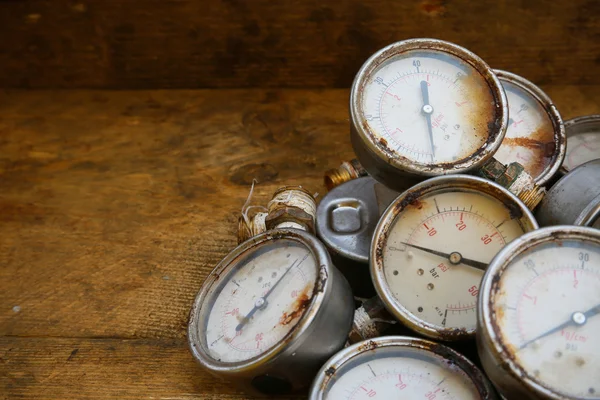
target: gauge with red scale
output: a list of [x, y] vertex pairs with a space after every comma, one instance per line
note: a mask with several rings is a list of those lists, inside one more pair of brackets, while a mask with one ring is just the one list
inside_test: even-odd
[[524, 233], [537, 228], [537, 223], [529, 210], [518, 198], [499, 185], [484, 179], [465, 175], [448, 175], [427, 180], [402, 193], [385, 211], [376, 229], [371, 246], [370, 259], [371, 274], [376, 291], [390, 312], [409, 328], [423, 335], [440, 340], [457, 340], [473, 337], [476, 327], [476, 308], [480, 282], [484, 272], [493, 256], [507, 244]]

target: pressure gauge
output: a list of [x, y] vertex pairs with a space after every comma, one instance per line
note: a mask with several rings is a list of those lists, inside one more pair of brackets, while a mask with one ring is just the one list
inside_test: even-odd
[[243, 243], [226, 256], [207, 278], [196, 298], [191, 311], [188, 336], [192, 353], [202, 366], [216, 375], [228, 378], [246, 390], [263, 393], [287, 393], [308, 385], [323, 362], [344, 345], [351, 327], [354, 310], [353, 298], [348, 283], [331, 263], [325, 247], [312, 235], [296, 229], [276, 229], [255, 236]]
[[519, 162], [533, 178], [536, 184], [543, 185], [557, 172], [561, 165], [565, 156], [566, 140], [564, 125], [561, 116], [549, 97], [538, 87], [529, 81], [517, 75], [505, 71], [494, 70], [505, 90], [508, 99], [509, 113], [508, 127], [502, 144], [494, 156], [500, 162], [507, 165], [513, 162]]
[[571, 170], [584, 163], [591, 160], [600, 158], [600, 115], [590, 115], [575, 118], [565, 122], [565, 126], [568, 144], [566, 152], [566, 156], [563, 165], [567, 170]]
[[309, 396], [309, 400], [405, 399], [444, 400], [497, 399], [496, 395], [491, 385], [479, 369], [463, 356], [448, 347], [426, 340], [402, 336], [387, 336], [358, 343], [343, 350], [331, 358], [321, 369], [314, 381]]
[[448, 42], [432, 39], [412, 39], [395, 43], [378, 51], [365, 62], [355, 77], [350, 96], [351, 138], [355, 152], [362, 165], [373, 177], [392, 189], [401, 190], [404, 183], [399, 177], [420, 181], [425, 177], [466, 172], [482, 165], [491, 158], [502, 142], [508, 122], [508, 107], [505, 93], [495, 74], [479, 57], [462, 47]]
[[477, 344], [482, 363], [489, 377], [503, 395], [508, 399], [600, 399], [600, 348], [597, 334], [600, 328], [600, 231], [588, 227], [554, 226], [528, 233], [505, 247], [492, 261], [483, 279], [478, 306], [478, 321]]
[[578, 166], [564, 176], [552, 186], [536, 211], [536, 217], [541, 226], [560, 225], [580, 225], [600, 228], [600, 159], [595, 159]]
[[482, 275], [492, 257], [509, 242], [527, 232], [537, 228], [537, 224], [530, 211], [518, 198], [499, 185], [478, 177], [463, 175], [449, 175], [429, 179], [413, 187], [399, 196], [383, 214], [375, 230], [370, 251], [370, 270], [376, 291], [390, 312], [409, 328], [425, 336], [440, 340], [454, 340], [472, 338], [476, 329], [476, 302]]

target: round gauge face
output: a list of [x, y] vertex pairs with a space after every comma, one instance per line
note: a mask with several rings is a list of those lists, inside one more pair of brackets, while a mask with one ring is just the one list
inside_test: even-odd
[[397, 346], [390, 346], [367, 351], [358, 354], [342, 365], [331, 378], [328, 385], [325, 389], [324, 399], [364, 400], [371, 399], [453, 399], [458, 400], [477, 399], [481, 398], [477, 388], [470, 377], [452, 361], [445, 359], [434, 353], [423, 349]]
[[592, 160], [600, 158], [600, 128], [599, 126], [596, 132], [584, 132], [568, 136], [566, 154], [563, 164], [569, 171], [584, 163]]
[[499, 77], [506, 93], [509, 107], [509, 122], [505, 137], [500, 147], [493, 157], [504, 164], [519, 162], [531, 176], [536, 180], [549, 169], [556, 158], [556, 148], [554, 126], [548, 113], [542, 105], [530, 92], [520, 86]]
[[528, 376], [539, 384], [569, 398], [588, 399], [600, 399], [600, 347], [597, 342], [600, 329], [600, 245], [587, 241], [566, 239], [559, 242], [547, 242], [534, 245], [513, 259], [502, 273], [498, 285], [491, 298], [492, 309], [491, 316], [493, 325], [499, 340], [510, 353], [513, 360]]
[[313, 256], [309, 249], [300, 243], [289, 239], [278, 239], [265, 242], [246, 251], [226, 274], [220, 278], [208, 294], [205, 302], [209, 307], [204, 320], [205, 349], [210, 356], [221, 362], [241, 362], [257, 356], [267, 351], [290, 333], [301, 319], [305, 311], [310, 305], [317, 276], [317, 267]]
[[434, 192], [423, 196], [400, 212], [390, 227], [387, 238], [383, 246], [383, 283], [391, 294], [394, 309], [415, 329], [422, 324], [440, 333], [439, 337], [425, 332], [420, 332], [432, 337], [445, 338], [440, 332], [473, 333], [476, 327], [476, 307], [480, 284], [484, 271], [494, 255], [508, 243], [530, 229], [521, 220], [522, 215], [515, 215], [499, 200], [481, 192], [459, 190], [447, 191]]
[[391, 152], [416, 163], [425, 164], [456, 163], [474, 154], [485, 145], [489, 136], [490, 126], [494, 126], [497, 118], [496, 102], [493, 93], [484, 77], [472, 66], [455, 55], [436, 50], [412, 50], [389, 58], [374, 70], [366, 81], [359, 104], [361, 119], [380, 146], [385, 147], [387, 153]]

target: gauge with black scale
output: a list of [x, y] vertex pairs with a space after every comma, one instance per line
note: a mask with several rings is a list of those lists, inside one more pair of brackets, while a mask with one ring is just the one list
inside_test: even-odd
[[398, 177], [414, 181], [433, 176], [466, 172], [478, 168], [491, 158], [503, 140], [508, 122], [508, 105], [505, 93], [498, 78], [485, 62], [467, 49], [451, 43], [434, 39], [411, 39], [395, 43], [378, 51], [367, 60], [356, 75], [350, 95], [351, 137], [356, 156], [369, 174], [392, 189], [401, 190], [405, 182], [400, 182]]
[[274, 229], [253, 237], [240, 245], [226, 256], [206, 279], [193, 304], [188, 330], [188, 337], [192, 353], [202, 366], [214, 374], [228, 379], [247, 390], [262, 393], [287, 393], [308, 385], [323, 362], [344, 345], [351, 327], [354, 308], [352, 293], [346, 280], [332, 264], [325, 248], [314, 236], [298, 229]]
[[600, 231], [592, 228], [571, 226], [554, 226], [540, 229], [522, 236], [505, 247], [492, 261], [483, 279], [479, 302], [477, 341], [480, 358], [488, 376], [507, 399], [600, 399], [600, 349], [598, 334], [600, 330]]
[[492, 386], [480, 370], [467, 359], [453, 350], [443, 345], [426, 340], [402, 336], [387, 336], [360, 342], [341, 351], [324, 364], [314, 380], [309, 396], [309, 400], [412, 399], [437, 400], [463, 400], [496, 399], [497, 397]]
[[569, 171], [582, 164], [588, 161], [600, 158], [600, 115], [590, 115], [588, 116], [583, 116], [571, 119], [565, 122], [565, 126], [567, 138], [567, 146], [565, 159], [563, 165], [567, 171]]
[[384, 212], [375, 230], [370, 250], [370, 271], [376, 291], [388, 310], [406, 326], [422, 335], [439, 340], [455, 340], [473, 338], [476, 326], [476, 305], [481, 277], [492, 257], [509, 242], [538, 226], [530, 211], [518, 198], [499, 185], [481, 178], [465, 175], [449, 175], [429, 179], [402, 193]]
[[544, 185], [552, 178], [559, 169], [565, 156], [566, 140], [564, 124], [558, 111], [550, 98], [538, 87], [524, 78], [510, 72], [495, 70], [497, 76], [502, 84], [507, 96], [509, 109], [509, 117], [507, 130], [502, 144], [494, 156], [500, 162], [507, 165], [513, 162], [521, 164], [538, 185]]

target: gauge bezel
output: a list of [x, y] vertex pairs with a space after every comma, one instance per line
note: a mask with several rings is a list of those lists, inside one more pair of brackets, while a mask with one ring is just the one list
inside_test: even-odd
[[472, 362], [462, 355], [454, 350], [444, 345], [423, 339], [404, 336], [387, 336], [367, 340], [354, 344], [342, 350], [329, 359], [322, 367], [316, 376], [311, 386], [308, 399], [313, 400], [322, 400], [329, 387], [330, 382], [335, 373], [347, 363], [367, 352], [379, 349], [398, 347], [410, 348], [427, 352], [433, 353], [433, 357], [440, 357], [455, 365], [459, 368], [470, 378], [480, 395], [482, 399], [497, 399], [495, 392], [491, 384], [479, 368], [476, 367]]
[[514, 259], [518, 257], [525, 251], [546, 243], [562, 240], [583, 240], [597, 243], [600, 247], [600, 230], [587, 227], [564, 225], [559, 225], [539, 229], [525, 234], [505, 246], [494, 258], [490, 263], [482, 280], [477, 309], [478, 320], [477, 343], [481, 361], [489, 377], [500, 390], [506, 392], [504, 396], [527, 396], [532, 392], [541, 398], [556, 400], [566, 400], [570, 398], [551, 389], [531, 377], [515, 360], [508, 347], [499, 340], [499, 331], [495, 321], [492, 317], [494, 305], [492, 298], [494, 293], [499, 289], [498, 285], [502, 274], [510, 265]]
[[[575, 136], [581, 133], [586, 133], [585, 129], [589, 129], [589, 127], [598, 127], [600, 133], [600, 114], [593, 114], [591, 115], [581, 116], [577, 117], [564, 121], [565, 131], [568, 147], [568, 138], [571, 136]], [[560, 174], [564, 175], [574, 169], [569, 169], [563, 164], [560, 170]], [[584, 164], [579, 164], [576, 168]], [[566, 151], [565, 154], [566, 157]]]
[[[288, 349], [296, 345], [299, 340], [312, 329], [312, 324], [322, 306], [326, 295], [329, 291], [325, 286], [331, 286], [331, 279], [326, 279], [331, 276], [330, 259], [324, 246], [313, 236], [301, 230], [290, 228], [271, 230], [253, 237], [239, 245], [222, 260], [209, 275], [204, 282], [194, 301], [190, 314], [188, 329], [188, 339], [192, 353], [199, 363], [213, 372], [229, 374], [245, 374], [261, 367], [274, 360]], [[215, 285], [219, 284], [219, 278], [228, 274], [249, 252], [271, 241], [275, 241], [282, 239], [294, 241], [306, 247], [314, 258], [315, 266], [317, 270], [315, 286], [310, 303], [297, 323], [280, 341], [264, 352], [252, 358], [237, 362], [225, 362], [214, 359], [206, 350], [206, 335], [203, 335], [203, 326], [212, 306], [210, 289]]]
[[554, 137], [555, 151], [550, 165], [538, 176], [534, 178], [535, 183], [539, 185], [544, 185], [557, 173], [563, 162], [566, 152], [566, 136], [565, 125], [558, 110], [548, 95], [537, 86], [530, 81], [516, 74], [507, 71], [495, 69], [494, 71], [500, 82], [505, 81], [514, 85], [523, 90], [539, 103], [546, 112], [552, 124], [554, 131]]
[[520, 220], [525, 232], [533, 230], [538, 228], [538, 224], [531, 212], [520, 199], [503, 187], [496, 183], [482, 178], [468, 175], [448, 175], [432, 178], [414, 186], [403, 193], [391, 203], [381, 217], [373, 235], [370, 251], [370, 270], [373, 283], [377, 293], [390, 313], [412, 330], [429, 338], [447, 341], [452, 341], [472, 338], [475, 334], [476, 329], [452, 328], [446, 328], [424, 321], [416, 316], [397, 301], [392, 291], [388, 286], [384, 271], [383, 250], [386, 246], [390, 231], [397, 218], [407, 206], [422, 197], [451, 190], [479, 192], [497, 199], [501, 202], [518, 208], [522, 215]]
[[[355, 77], [350, 94], [350, 113], [352, 133], [357, 135], [361, 142], [353, 141], [353, 145], [357, 154], [363, 156], [361, 162], [371, 175], [378, 179], [387, 172], [378, 173], [379, 169], [385, 170], [391, 167], [396, 173], [421, 176], [436, 176], [466, 172], [481, 166], [492, 157], [501, 144], [505, 134], [508, 122], [508, 103], [503, 87], [491, 68], [480, 58], [469, 50], [455, 44], [437, 39], [421, 38], [401, 41], [387, 46], [374, 53], [362, 66]], [[384, 146], [375, 137], [364, 122], [362, 107], [362, 96], [370, 75], [389, 59], [410, 51], [439, 51], [461, 59], [475, 69], [487, 83], [496, 104], [494, 124], [496, 128], [493, 133], [488, 132], [488, 138], [482, 146], [473, 154], [455, 162], [451, 163], [425, 164], [411, 160]], [[359, 146], [366, 147], [366, 152], [360, 151]], [[373, 160], [366, 160], [367, 156]]]

